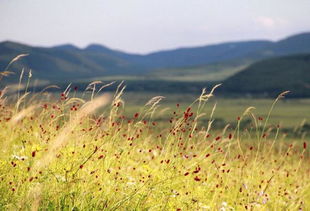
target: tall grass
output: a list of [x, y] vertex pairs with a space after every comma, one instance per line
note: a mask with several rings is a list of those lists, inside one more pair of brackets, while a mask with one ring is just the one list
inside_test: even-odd
[[[98, 81], [88, 87], [90, 98], [79, 99], [70, 85], [58, 98], [52, 100], [46, 97], [45, 93], [21, 96], [14, 103], [5, 100], [6, 94], [1, 94], [0, 117], [0, 182], [0, 210], [7, 210], [306, 210], [310, 209], [309, 161], [309, 153], [306, 142], [299, 140], [289, 140], [284, 139], [279, 128], [274, 128], [268, 124], [268, 119], [272, 117], [272, 110], [277, 102], [284, 94], [279, 95], [271, 107], [268, 118], [264, 120], [256, 116], [252, 107], [248, 109], [236, 119], [237, 123], [236, 129], [228, 125], [222, 131], [212, 130], [212, 117], [216, 109], [216, 105], [207, 105], [208, 100], [214, 95], [216, 87], [209, 92], [205, 89], [196, 101], [183, 110], [179, 104], [169, 110], [163, 111], [162, 115], [170, 115], [169, 122], [156, 122], [152, 119], [153, 113], [158, 113], [162, 95], [152, 99], [142, 108], [128, 117], [123, 114], [125, 103], [122, 98], [125, 87], [121, 83], [113, 96], [99, 94], [104, 92], [105, 84], [97, 90]], [[244, 116], [252, 117], [253, 128], [240, 128]], [[213, 107], [211, 114], [205, 113], [205, 106]], [[199, 119], [208, 118], [207, 124], [199, 124]], [[23, 102], [24, 107], [15, 106]]]

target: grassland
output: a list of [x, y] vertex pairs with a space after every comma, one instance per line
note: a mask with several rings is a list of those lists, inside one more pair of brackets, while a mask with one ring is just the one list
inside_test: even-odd
[[[96, 89], [95, 82], [89, 85], [85, 94], [70, 86], [60, 93], [48, 93], [47, 89], [39, 93], [29, 93], [28, 88], [31, 73], [24, 89], [12, 95], [4, 88], [0, 93], [0, 210], [188, 210], [310, 210], [310, 190], [309, 180], [310, 170], [310, 155], [307, 131], [298, 127], [300, 120], [307, 119], [309, 100], [284, 100], [285, 93], [281, 93], [275, 100], [221, 99], [214, 98], [214, 88], [210, 91], [203, 90], [200, 97], [188, 94], [152, 97], [139, 93], [124, 93], [125, 88], [121, 83], [114, 93], [106, 92], [106, 85]], [[295, 132], [286, 130], [297, 124]], [[1, 72], [2, 76], [6, 76], [7, 72]], [[222, 119], [222, 124], [218, 124], [218, 119]]]
[[157, 80], [180, 81], [223, 81], [233, 75], [239, 72], [245, 68], [250, 64], [250, 61], [246, 62], [232, 61], [231, 62], [227, 62], [211, 64], [200, 66], [187, 67], [179, 68], [175, 68], [163, 69], [157, 70], [146, 76]]
[[[210, 109], [215, 108], [212, 100], [212, 93], [202, 93], [196, 101], [194, 96], [174, 96], [169, 103], [159, 106], [165, 99], [156, 97], [147, 102], [143, 99], [143, 95], [124, 94], [121, 86], [114, 95], [101, 95], [96, 92], [92, 92], [82, 99], [76, 97], [77, 93], [68, 89], [55, 98], [46, 92], [39, 95], [20, 94], [17, 102], [5, 100], [5, 93], [1, 94], [0, 139], [1, 150], [0, 161], [0, 210], [7, 210], [301, 210], [310, 210], [309, 161], [308, 141], [303, 137], [289, 138], [273, 123], [269, 123], [269, 117], [274, 118], [275, 112], [287, 112], [292, 102], [281, 102], [280, 95], [271, 116], [266, 115], [270, 110], [272, 104], [270, 100], [251, 101], [259, 108], [257, 114], [252, 108], [247, 109], [249, 101], [218, 100], [218, 105], [214, 113]], [[234, 126], [213, 130], [212, 124], [218, 112], [220, 116], [226, 116], [236, 123]], [[249, 126], [250, 133], [240, 125], [249, 117], [255, 127]], [[308, 101], [293, 101], [297, 105], [305, 112]], [[208, 118], [207, 124], [201, 124], [199, 119]], [[295, 114], [284, 119], [290, 120], [292, 116], [299, 115]], [[194, 103], [188, 104], [192, 98]], [[161, 121], [155, 120], [161, 116]], [[169, 110], [164, 108], [170, 106]]]
[[[241, 115], [247, 107], [255, 107], [255, 113], [261, 117], [266, 118], [268, 114], [270, 105], [273, 103], [274, 99], [254, 98], [220, 98], [216, 97], [209, 100], [209, 102], [205, 109], [206, 114], [211, 114], [214, 104], [216, 104], [216, 111], [213, 116], [214, 118], [223, 123], [236, 123], [237, 117]], [[271, 124], [279, 124], [283, 127], [288, 128], [295, 128], [303, 124], [309, 123], [310, 117], [310, 99], [285, 99], [278, 102], [272, 114], [272, 117], [269, 122]], [[167, 113], [179, 103], [183, 110], [195, 100], [195, 95], [191, 94], [178, 94], [156, 93], [131, 92], [125, 93], [123, 97], [126, 103], [125, 112], [130, 115], [139, 110], [152, 97], [159, 95], [166, 97], [161, 102], [160, 109], [164, 109]], [[156, 116], [155, 114], [154, 118], [165, 119], [162, 115]], [[208, 119], [208, 116], [204, 117]]]

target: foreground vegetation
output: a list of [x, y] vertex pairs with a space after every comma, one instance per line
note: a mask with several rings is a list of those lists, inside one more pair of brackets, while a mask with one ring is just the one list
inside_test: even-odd
[[[216, 106], [207, 103], [213, 95], [213, 89], [208, 93], [204, 90], [200, 97], [188, 106], [176, 104], [169, 109], [159, 109], [161, 97], [155, 97], [130, 116], [124, 114], [123, 88], [120, 84], [114, 96], [105, 95], [101, 96], [99, 90], [92, 89], [90, 84], [90, 100], [77, 98], [75, 89], [68, 88], [55, 99], [45, 92], [31, 96], [28, 92], [18, 94], [17, 102], [6, 97], [5, 92], [1, 91], [0, 142], [0, 210], [7, 210], [226, 210], [306, 210], [310, 208], [309, 161], [309, 152], [307, 148], [307, 141], [302, 138], [288, 140], [277, 125], [269, 125], [270, 114], [263, 118], [255, 115], [253, 108], [248, 108], [238, 116], [234, 127], [228, 125], [220, 130], [211, 130]], [[158, 122], [153, 119], [154, 114], [168, 117], [166, 122]], [[241, 128], [241, 124], [246, 118], [250, 118], [252, 124], [247, 128]], [[272, 113], [274, 106], [286, 93], [282, 93], [275, 101], [268, 113]], [[198, 119], [209, 119], [201, 123]], [[213, 109], [206, 110], [207, 105]]]
[[[45, 92], [56, 86], [46, 87], [43, 91], [31, 94], [29, 90], [30, 72], [25, 86], [22, 86], [23, 70], [14, 96], [5, 88], [0, 91], [0, 210], [309, 210], [310, 186], [308, 182], [310, 172], [307, 130], [299, 130], [298, 136], [288, 136], [282, 125], [275, 122], [270, 123], [275, 106], [288, 92], [281, 93], [270, 106], [263, 115], [255, 113], [254, 107], [249, 107], [245, 111], [233, 110], [239, 114], [225, 113], [219, 109], [223, 116], [236, 115], [234, 121], [215, 128], [217, 104], [211, 101], [217, 85], [210, 91], [203, 90], [201, 95], [189, 105], [185, 105], [186, 101], [171, 103], [169, 108], [160, 106], [163, 96], [154, 97], [141, 107], [131, 106], [128, 112], [123, 96], [124, 86], [119, 84], [114, 95], [104, 94], [112, 84], [90, 83], [83, 94], [75, 87], [68, 86], [64, 91], [57, 95]], [[11, 73], [6, 70], [0, 73], [0, 79]], [[21, 57], [17, 56], [9, 65]], [[301, 114], [306, 110], [301, 106]], [[233, 107], [233, 100], [228, 104]]]

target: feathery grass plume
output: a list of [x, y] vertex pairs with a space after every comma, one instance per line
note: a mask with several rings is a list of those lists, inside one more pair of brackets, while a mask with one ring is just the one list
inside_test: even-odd
[[222, 85], [223, 84], [219, 84], [215, 85], [211, 90], [210, 93], [208, 93], [206, 92], [206, 88], [203, 89], [201, 94], [198, 99], [197, 98], [195, 102], [199, 101], [198, 102], [198, 108], [196, 114], [197, 112], [197, 114], [201, 112], [201, 110], [202, 110], [209, 99], [214, 96], [213, 94], [216, 89]]
[[31, 93], [29, 92], [27, 92], [23, 94], [17, 101], [15, 105], [16, 111], [17, 113], [19, 109], [19, 108], [22, 103], [24, 103], [25, 106], [25, 101], [26, 97]]
[[60, 89], [60, 87], [56, 85], [50, 85], [46, 87], [41, 90], [40, 93], [42, 93], [46, 91], [48, 89], [54, 88], [59, 89]]
[[39, 107], [38, 105], [30, 105], [30, 106], [22, 110], [17, 113], [10, 119], [10, 123], [13, 125], [17, 124], [19, 122], [26, 117], [28, 117], [32, 115], [35, 109]]
[[22, 54], [18, 55], [11, 60], [7, 66], [8, 67], [12, 64], [17, 61], [23, 57], [30, 55], [28, 54]]
[[168, 111], [171, 110], [169, 107], [166, 107], [164, 108], [159, 111], [159, 115], [163, 115], [164, 114]]
[[215, 103], [213, 107], [209, 118], [208, 123], [207, 129], [205, 133], [205, 137], [207, 137], [207, 135], [208, 135], [214, 121], [213, 119], [212, 119], [216, 109], [217, 103]]
[[23, 57], [29, 55], [27, 54], [22, 54], [20, 55], [19, 55], [12, 59], [5, 69], [3, 70], [5, 71], [0, 72], [0, 82], [4, 76], [5, 77], [6, 77], [12, 74], [14, 74], [14, 72], [8, 70], [11, 64]]
[[6, 77], [15, 73], [11, 71], [3, 71], [1, 72], [0, 73], [0, 80], [4, 77]]
[[79, 124], [80, 120], [84, 118], [96, 110], [100, 107], [107, 105], [110, 101], [110, 96], [107, 94], [104, 95], [96, 98], [95, 99], [84, 104], [78, 112], [72, 118], [67, 124], [59, 133], [55, 138], [54, 140], [50, 141], [50, 143], [48, 146], [48, 153], [45, 154], [34, 166], [34, 171], [37, 171], [49, 165], [50, 163], [54, 158], [57, 152], [68, 143], [68, 136], [73, 129]]
[[222, 136], [224, 136], [225, 135], [227, 130], [229, 129], [230, 125], [231, 124], [227, 124], [222, 131]]
[[37, 93], [33, 93], [30, 99], [29, 98], [29, 102], [32, 102], [36, 99], [34, 98], [41, 97], [42, 99], [42, 94], [47, 90], [53, 88], [60, 89], [60, 87], [56, 85], [50, 85], [44, 88], [39, 92]]
[[251, 111], [257, 108], [250, 106], [252, 107], [248, 107], [244, 112], [242, 115], [242, 117], [246, 116], [246, 115], [250, 114]]
[[7, 99], [7, 97], [3, 97], [6, 95], [8, 89], [7, 86], [5, 87], [1, 90], [0, 91], [0, 102], [3, 106], [4, 105]]
[[113, 81], [100, 87], [98, 91], [97, 90], [97, 94], [101, 92], [99, 91], [101, 91], [105, 88], [113, 85], [116, 81]]
[[[30, 105], [29, 107], [24, 109], [12, 116], [9, 122], [10, 127], [15, 127], [17, 123], [21, 122], [25, 117], [28, 117], [32, 115], [36, 108], [38, 108], [38, 106], [36, 105]], [[8, 150], [11, 143], [12, 139], [8, 139], [4, 142], [0, 143], [1, 148], [3, 151], [1, 152], [5, 153]]]
[[19, 84], [18, 90], [18, 92], [17, 101], [20, 97], [20, 92], [22, 81], [23, 76], [24, 72], [24, 68], [23, 67], [20, 75], [19, 80], [18, 86]]
[[91, 101], [94, 97], [97, 83], [98, 84], [100, 84], [103, 82], [101, 81], [95, 81], [91, 82], [86, 88], [85, 91], [91, 90], [92, 94], [91, 95]]
[[97, 84], [102, 84], [102, 81], [96, 80], [98, 81], [93, 81], [90, 83], [88, 85], [85, 90], [85, 91], [92, 90], [93, 90], [94, 86]]
[[[141, 118], [143, 119], [147, 117], [148, 115], [151, 119], [153, 117], [154, 113], [157, 109], [159, 106], [160, 101], [166, 97], [163, 96], [156, 96], [154, 97], [147, 102], [144, 107], [145, 111], [143, 112], [144, 114], [145, 115]], [[148, 107], [150, 108], [147, 108]]]
[[165, 98], [164, 96], [156, 96], [152, 98], [145, 104], [145, 106], [149, 106], [153, 107], [157, 105], [161, 100]]
[[1, 91], [0, 89], [0, 100], [6, 93], [8, 88], [6, 87], [8, 86], [4, 87]]
[[70, 91], [72, 83], [70, 83], [63, 92], [64, 97], [67, 97]]
[[[97, 98], [84, 104], [80, 110], [76, 114], [59, 133], [48, 145], [47, 149], [48, 149], [47, 153], [42, 156], [37, 162], [35, 162], [33, 167], [32, 172], [36, 173], [49, 166], [50, 163], [55, 159], [56, 155], [69, 141], [68, 137], [71, 132], [79, 124], [80, 120], [84, 118], [99, 108], [108, 104], [110, 100], [110, 96], [106, 94]], [[42, 190], [41, 186], [35, 186], [28, 191], [28, 197], [29, 197], [27, 201], [32, 201], [33, 207], [37, 209], [41, 199], [40, 197]]]
[[235, 130], [235, 131], [237, 134], [236, 140], [238, 144], [239, 149], [242, 156], [244, 159], [244, 154], [243, 150], [241, 146], [240, 139], [240, 125], [242, 121], [242, 120], [246, 115], [251, 114], [251, 111], [256, 108], [254, 107], [248, 107], [243, 113], [240, 118], [239, 116], [238, 119], [237, 126]]
[[274, 101], [271, 106], [267, 116], [265, 120], [265, 122], [263, 128], [261, 132], [260, 137], [261, 138], [265, 132], [267, 125], [268, 122], [270, 118], [272, 112], [277, 102], [281, 99], [285, 97], [285, 94], [286, 96], [289, 92], [290, 94], [290, 91], [285, 91], [281, 93], [280, 93]]
[[109, 125], [113, 125], [112, 124], [117, 117], [117, 112], [118, 114], [119, 106], [117, 105], [123, 105], [124, 103], [124, 102], [121, 97], [126, 87], [127, 86], [123, 85], [124, 81], [122, 81], [117, 87], [116, 91], [115, 91], [111, 105], [111, 108], [109, 116]]
[[[196, 113], [194, 126], [193, 126], [191, 134], [195, 131], [196, 127], [197, 127], [198, 119], [205, 115], [203, 113], [201, 116], [201, 113], [205, 106], [207, 102], [210, 98], [214, 96], [213, 94], [216, 89], [222, 85], [223, 84], [218, 84], [214, 86], [209, 93], [207, 93], [206, 88], [203, 88], [201, 95], [189, 106], [191, 107], [194, 103], [198, 102], [198, 107]], [[212, 115], [213, 115], [214, 110], [215, 112], [216, 105], [215, 105], [212, 110], [211, 116]], [[211, 125], [208, 125], [208, 129], [209, 127], [210, 129]], [[207, 130], [207, 134], [208, 132], [209, 129]], [[209, 122], [209, 123], [213, 124], [210, 122]]]
[[86, 102], [86, 101], [80, 98], [70, 98], [65, 104], [65, 105], [69, 105], [74, 103], [78, 103], [85, 104]]
[[0, 72], [0, 80], [4, 77], [8, 76], [9, 75], [14, 73], [10, 71], [8, 71], [8, 70], [11, 65], [15, 62], [22, 58], [23, 57], [30, 55], [28, 54], [22, 54], [18, 55], [11, 60], [4, 70], [5, 71]]
[[25, 85], [21, 84], [22, 85], [16, 84], [10, 84], [6, 86], [7, 88], [7, 93], [10, 94], [16, 93], [16, 92], [21, 90], [25, 88]]

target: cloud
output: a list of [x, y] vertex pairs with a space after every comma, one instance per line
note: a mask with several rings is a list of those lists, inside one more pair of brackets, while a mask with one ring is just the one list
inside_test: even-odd
[[278, 26], [282, 26], [287, 24], [287, 21], [283, 19], [277, 18], [268, 17], [264, 16], [260, 16], [255, 19], [255, 22], [261, 26], [265, 27], [266, 28], [273, 28]]

